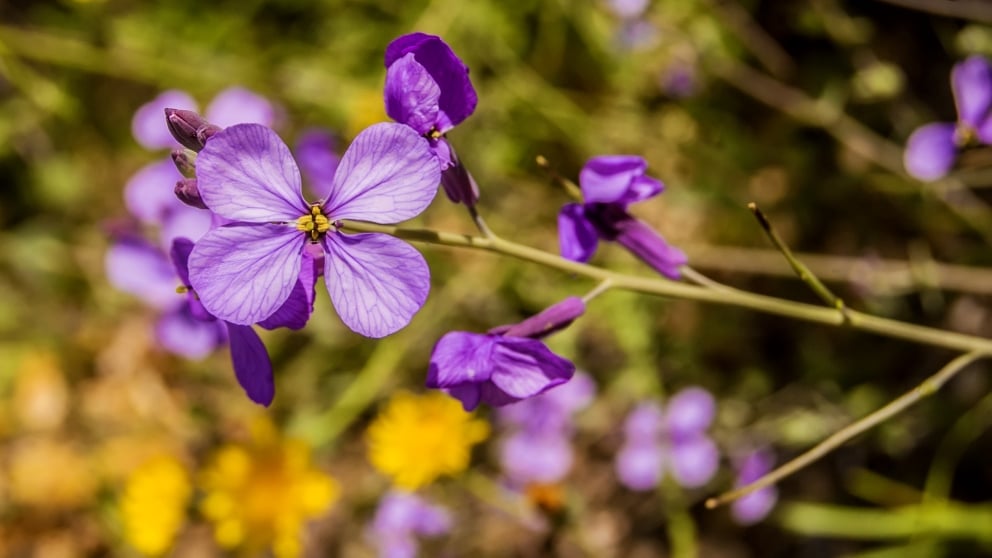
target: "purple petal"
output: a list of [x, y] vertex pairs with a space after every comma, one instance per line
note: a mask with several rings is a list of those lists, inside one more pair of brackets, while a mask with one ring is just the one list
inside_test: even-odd
[[175, 238], [170, 249], [170, 257], [174, 267], [175, 272], [184, 286], [190, 287], [188, 262], [189, 256], [193, 249], [194, 243], [187, 238]]
[[257, 124], [240, 124], [225, 129], [212, 136], [196, 160], [199, 193], [205, 204], [214, 212], [227, 219], [258, 223], [292, 221], [311, 212], [302, 195], [300, 173], [289, 149], [271, 129]]
[[683, 251], [670, 245], [658, 232], [642, 221], [632, 217], [614, 223], [616, 234], [615, 241], [644, 262], [667, 278], [675, 280], [679, 279], [681, 275], [680, 268], [687, 263], [687, 256]]
[[388, 67], [385, 85], [385, 101], [387, 114], [395, 121], [409, 126], [422, 135], [431, 132], [437, 121], [439, 106], [440, 90], [437, 84], [424, 67], [415, 60], [413, 53], [408, 53]]
[[771, 512], [777, 502], [778, 496], [778, 492], [776, 486], [770, 486], [754, 492], [735, 501], [731, 507], [731, 512], [734, 519], [737, 523], [744, 525], [751, 525], [761, 521]]
[[161, 224], [171, 212], [177, 211], [186, 206], [176, 198], [174, 191], [175, 183], [182, 177], [169, 158], [161, 161], [147, 165], [134, 174], [125, 185], [124, 196], [125, 204], [129, 212], [144, 223], [157, 225]]
[[458, 124], [474, 112], [477, 102], [477, 96], [469, 78], [469, 69], [439, 37], [420, 33], [414, 33], [399, 37], [388, 45], [385, 55], [385, 64], [387, 68], [408, 53], [414, 53], [416, 61], [425, 68], [440, 88], [439, 104], [442, 114], [440, 131], [444, 132]]
[[627, 204], [647, 199], [660, 193], [663, 189], [663, 183], [653, 178], [644, 176], [647, 164], [642, 157], [624, 155], [597, 156], [589, 160], [580, 172], [579, 180], [585, 203], [614, 203]]
[[184, 299], [175, 290], [180, 283], [168, 258], [163, 252], [140, 239], [124, 239], [111, 246], [106, 255], [105, 268], [109, 282], [120, 290], [138, 297], [155, 308], [162, 310], [179, 307]]
[[444, 146], [448, 147], [448, 157], [451, 165], [445, 167], [439, 154], [439, 159], [442, 163], [441, 183], [446, 194], [453, 203], [463, 203], [469, 207], [474, 207], [480, 196], [478, 184], [462, 163], [448, 142], [440, 139], [437, 147]]
[[585, 303], [580, 297], [568, 297], [535, 315], [507, 328], [503, 333], [506, 337], [520, 337], [541, 338], [566, 327], [585, 313]]
[[629, 413], [624, 423], [624, 431], [627, 441], [631, 443], [655, 442], [659, 439], [664, 426], [665, 415], [660, 405], [651, 401], [641, 403]]
[[575, 370], [574, 364], [552, 352], [540, 341], [522, 338], [503, 338], [498, 340], [497, 346], [494, 352], [494, 370], [489, 380], [501, 390], [512, 397], [520, 399], [532, 397], [551, 388], [566, 382], [571, 378]]
[[984, 120], [980, 122], [976, 130], [977, 135], [980, 142], [986, 145], [992, 145], [992, 110]]
[[697, 488], [706, 484], [716, 474], [719, 464], [719, 452], [712, 440], [705, 436], [700, 435], [696, 437], [681, 439], [674, 442], [669, 449], [669, 458], [673, 476], [680, 485], [687, 488]]
[[459, 331], [453, 331], [444, 335], [435, 345], [430, 360], [428, 376], [426, 386], [432, 388], [449, 388], [465, 383], [479, 383], [489, 380], [493, 371], [493, 354], [499, 337]]
[[646, 491], [654, 489], [661, 481], [663, 474], [664, 453], [662, 447], [654, 443], [628, 443], [623, 446], [616, 456], [615, 467], [619, 482], [631, 490], [640, 491]]
[[572, 261], [586, 262], [591, 258], [598, 244], [598, 237], [595, 227], [585, 218], [584, 208], [581, 204], [570, 203], [562, 207], [558, 217], [559, 241], [561, 256]]
[[184, 205], [177, 208], [166, 216], [162, 222], [159, 233], [160, 239], [165, 247], [170, 247], [173, 240], [180, 237], [189, 239], [194, 241], [198, 240], [212, 228], [213, 216], [210, 211]]
[[[442, 390], [452, 397], [460, 401], [465, 411], [470, 412], [474, 410], [482, 402], [483, 394], [483, 387], [489, 385], [485, 383], [462, 383]], [[427, 387], [435, 387], [430, 385], [430, 380], [428, 379]]]
[[407, 126], [393, 123], [380, 123], [367, 128], [356, 137], [344, 155], [337, 170], [329, 198], [324, 204], [325, 212], [332, 220], [353, 219], [379, 223], [396, 223], [416, 216], [428, 206], [436, 194], [440, 178], [438, 162], [431, 152], [427, 140]]
[[335, 173], [341, 159], [336, 150], [336, 141], [334, 135], [324, 129], [312, 128], [302, 132], [296, 145], [295, 154], [303, 175], [320, 199], [325, 199], [329, 193], [332, 186]]
[[560, 434], [538, 435], [528, 432], [522, 432], [505, 439], [500, 447], [500, 459], [504, 473], [518, 485], [525, 485], [531, 483], [553, 483], [562, 480], [570, 470], [573, 462], [573, 453], [569, 441]]
[[269, 127], [274, 124], [276, 112], [272, 103], [265, 98], [249, 90], [239, 87], [230, 87], [218, 93], [207, 108], [205, 115], [206, 120], [222, 128], [244, 123], [254, 123]]
[[298, 279], [285, 303], [268, 318], [257, 324], [266, 329], [272, 329], [284, 327], [294, 330], [303, 329], [313, 312], [315, 296], [315, 284], [317, 276], [317, 270], [314, 257], [304, 250]]
[[391, 491], [381, 499], [370, 529], [376, 539], [401, 538], [413, 534], [417, 534], [425, 536], [437, 536], [450, 531], [452, 522], [450, 514], [442, 507], [434, 505], [423, 498], [411, 493]]
[[637, 18], [644, 13], [648, 6], [650, 0], [607, 0], [606, 4], [607, 8], [617, 16], [624, 19], [632, 19]]
[[173, 108], [197, 111], [197, 104], [191, 96], [181, 90], [170, 90], [164, 92], [148, 103], [142, 106], [136, 111], [132, 121], [132, 132], [136, 140], [144, 147], [151, 150], [173, 147], [177, 143], [167, 128], [164, 112], [165, 108]]
[[265, 346], [255, 331], [249, 326], [237, 325], [225, 322], [229, 333], [231, 358], [237, 380], [251, 400], [263, 406], [269, 406], [274, 398], [274, 387], [273, 370]]
[[402, 240], [383, 234], [364, 234], [350, 235], [335, 234], [325, 237], [324, 245], [326, 252], [324, 271], [325, 280], [333, 304], [343, 322], [356, 333], [375, 338], [384, 337], [406, 326], [425, 302], [430, 289], [430, 271], [423, 257], [414, 247]]
[[591, 376], [582, 372], [577, 372], [570, 381], [551, 389], [539, 396], [549, 406], [564, 414], [573, 414], [587, 407], [595, 397], [596, 389], [596, 384]]
[[703, 433], [711, 424], [715, 415], [716, 405], [714, 398], [709, 392], [702, 388], [696, 387], [690, 387], [682, 390], [669, 399], [665, 416], [665, 425], [668, 434], [674, 438], [696, 436]]
[[933, 123], [918, 128], [908, 139], [903, 161], [907, 172], [912, 176], [920, 180], [928, 181], [938, 179], [947, 174], [954, 164], [957, 154], [955, 143], [955, 125], [948, 123]]
[[982, 55], [973, 55], [953, 67], [951, 75], [952, 88], [957, 108], [959, 121], [977, 129], [992, 109], [992, 67]]
[[165, 314], [160, 318], [155, 327], [156, 339], [161, 346], [172, 353], [190, 359], [200, 359], [205, 357], [224, 342], [224, 333], [218, 321], [203, 321], [192, 315], [189, 308], [184, 305], [176, 310]]
[[190, 281], [205, 308], [213, 315], [225, 321], [240, 325], [250, 325], [267, 319], [286, 301], [296, 284], [301, 267], [302, 254], [305, 244], [300, 232], [288, 226], [270, 225], [230, 225], [212, 230], [197, 242], [189, 258]]

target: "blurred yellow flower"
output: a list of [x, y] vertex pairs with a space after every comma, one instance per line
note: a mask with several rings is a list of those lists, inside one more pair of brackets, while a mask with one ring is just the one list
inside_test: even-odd
[[177, 459], [167, 456], [161, 456], [148, 461], [136, 469], [128, 478], [120, 503], [120, 510], [124, 527], [124, 538], [138, 551], [151, 556], [160, 556], [169, 549], [186, 516], [186, 507], [193, 491], [185, 467]]
[[270, 545], [278, 558], [294, 558], [302, 553], [301, 534], [304, 523], [326, 511], [337, 497], [339, 490], [337, 483], [328, 475], [313, 467], [310, 447], [298, 440], [281, 440], [269, 422], [261, 422], [254, 425], [252, 444], [248, 446], [229, 444], [217, 451], [200, 476], [201, 487], [206, 495], [200, 506], [203, 513], [214, 525], [214, 536], [219, 545], [229, 549], [240, 547], [256, 551]]
[[349, 119], [346, 126], [346, 133], [352, 138], [366, 128], [376, 123], [390, 121], [390, 117], [386, 114], [384, 100], [381, 88], [359, 90], [350, 100]]
[[411, 490], [430, 483], [441, 475], [453, 475], [464, 471], [469, 464], [471, 447], [485, 439], [489, 433], [488, 424], [464, 411], [459, 402], [441, 393], [433, 392], [423, 395], [401, 393], [393, 397], [368, 429], [367, 434], [369, 459], [374, 467], [391, 478], [398, 487]]

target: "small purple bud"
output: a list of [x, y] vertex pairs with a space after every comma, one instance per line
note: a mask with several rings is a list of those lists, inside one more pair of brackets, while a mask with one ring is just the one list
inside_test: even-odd
[[478, 186], [474, 179], [458, 158], [454, 150], [451, 148], [450, 153], [452, 161], [452, 165], [445, 169], [441, 175], [441, 183], [445, 192], [451, 201], [455, 203], [463, 203], [469, 207], [474, 207], [478, 200], [480, 195]]
[[174, 192], [177, 198], [184, 203], [189, 206], [201, 209], [208, 209], [204, 203], [200, 195], [196, 178], [186, 178], [177, 181]]
[[166, 108], [165, 112], [168, 129], [174, 138], [182, 145], [194, 151], [198, 152], [203, 149], [207, 139], [222, 129], [210, 123], [194, 111]]
[[176, 167], [184, 177], [189, 178], [195, 177], [195, 154], [184, 148], [175, 148], [171, 154], [172, 160]]
[[538, 339], [565, 328], [576, 319], [584, 314], [585, 305], [582, 299], [578, 297], [568, 297], [537, 314], [507, 328], [501, 332], [504, 336], [513, 337], [525, 337]]

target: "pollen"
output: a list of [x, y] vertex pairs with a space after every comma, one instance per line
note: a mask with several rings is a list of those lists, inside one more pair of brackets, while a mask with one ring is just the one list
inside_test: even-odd
[[310, 236], [311, 241], [316, 242], [324, 234], [331, 230], [332, 226], [327, 216], [323, 214], [319, 204], [313, 204], [310, 213], [298, 218], [296, 228]]

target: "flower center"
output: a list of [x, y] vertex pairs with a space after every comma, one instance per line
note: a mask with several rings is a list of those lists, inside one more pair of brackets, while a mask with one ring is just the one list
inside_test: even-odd
[[962, 122], [957, 125], [955, 131], [954, 140], [957, 147], [961, 148], [970, 147], [978, 142], [978, 137], [977, 132], [973, 127], [968, 124]]
[[297, 218], [296, 229], [308, 235], [313, 243], [320, 239], [322, 235], [329, 231], [333, 228], [328, 218], [323, 214], [319, 204], [313, 204], [309, 214]]

